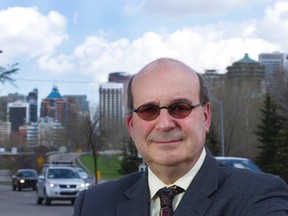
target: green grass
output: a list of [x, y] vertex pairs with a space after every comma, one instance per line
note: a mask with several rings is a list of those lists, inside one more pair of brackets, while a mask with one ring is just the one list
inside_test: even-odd
[[[119, 155], [99, 155], [97, 161], [98, 170], [100, 171], [101, 178], [108, 180], [117, 179], [121, 177], [122, 175], [119, 174], [120, 164]], [[94, 176], [94, 167], [93, 156], [91, 155], [83, 155], [79, 157], [81, 161], [89, 170], [88, 170], [90, 175]]]

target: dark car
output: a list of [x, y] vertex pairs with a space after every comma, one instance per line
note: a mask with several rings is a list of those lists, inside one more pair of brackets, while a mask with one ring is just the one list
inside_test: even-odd
[[219, 166], [233, 167], [237, 168], [248, 169], [257, 172], [262, 172], [262, 170], [252, 161], [246, 158], [236, 157], [215, 157], [218, 162], [221, 165]]
[[19, 192], [20, 191], [24, 188], [31, 188], [34, 190], [35, 190], [38, 176], [36, 170], [32, 169], [18, 169], [16, 173], [12, 176], [12, 188], [14, 192], [17, 188]]

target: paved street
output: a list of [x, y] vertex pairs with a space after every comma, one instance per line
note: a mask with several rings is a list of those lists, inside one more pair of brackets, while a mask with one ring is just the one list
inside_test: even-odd
[[3, 216], [52, 216], [50, 215], [57, 216], [71, 216], [73, 213], [73, 207], [69, 201], [58, 201], [52, 202], [51, 206], [37, 205], [35, 199], [35, 192], [29, 189], [21, 191], [12, 191], [12, 186], [5, 184], [0, 184], [0, 215]]

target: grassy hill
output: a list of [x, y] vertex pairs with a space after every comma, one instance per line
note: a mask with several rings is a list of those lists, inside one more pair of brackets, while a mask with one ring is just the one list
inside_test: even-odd
[[[117, 179], [121, 177], [119, 173], [121, 160], [119, 159], [120, 155], [116, 154], [113, 155], [99, 155], [97, 161], [98, 171], [100, 171], [100, 177], [107, 180]], [[91, 176], [94, 176], [94, 165], [92, 153], [88, 155], [81, 155], [79, 161], [80, 159], [81, 163], [89, 170], [87, 170]]]

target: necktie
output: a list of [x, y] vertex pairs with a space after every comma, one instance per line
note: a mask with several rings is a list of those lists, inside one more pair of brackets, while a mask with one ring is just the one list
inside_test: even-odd
[[181, 188], [177, 186], [172, 186], [167, 188], [165, 187], [163, 188], [158, 191], [157, 194], [158, 195], [160, 199], [161, 211], [161, 216], [172, 216], [174, 212], [173, 213], [173, 208], [172, 206], [173, 200], [176, 194], [182, 193], [184, 190]]

